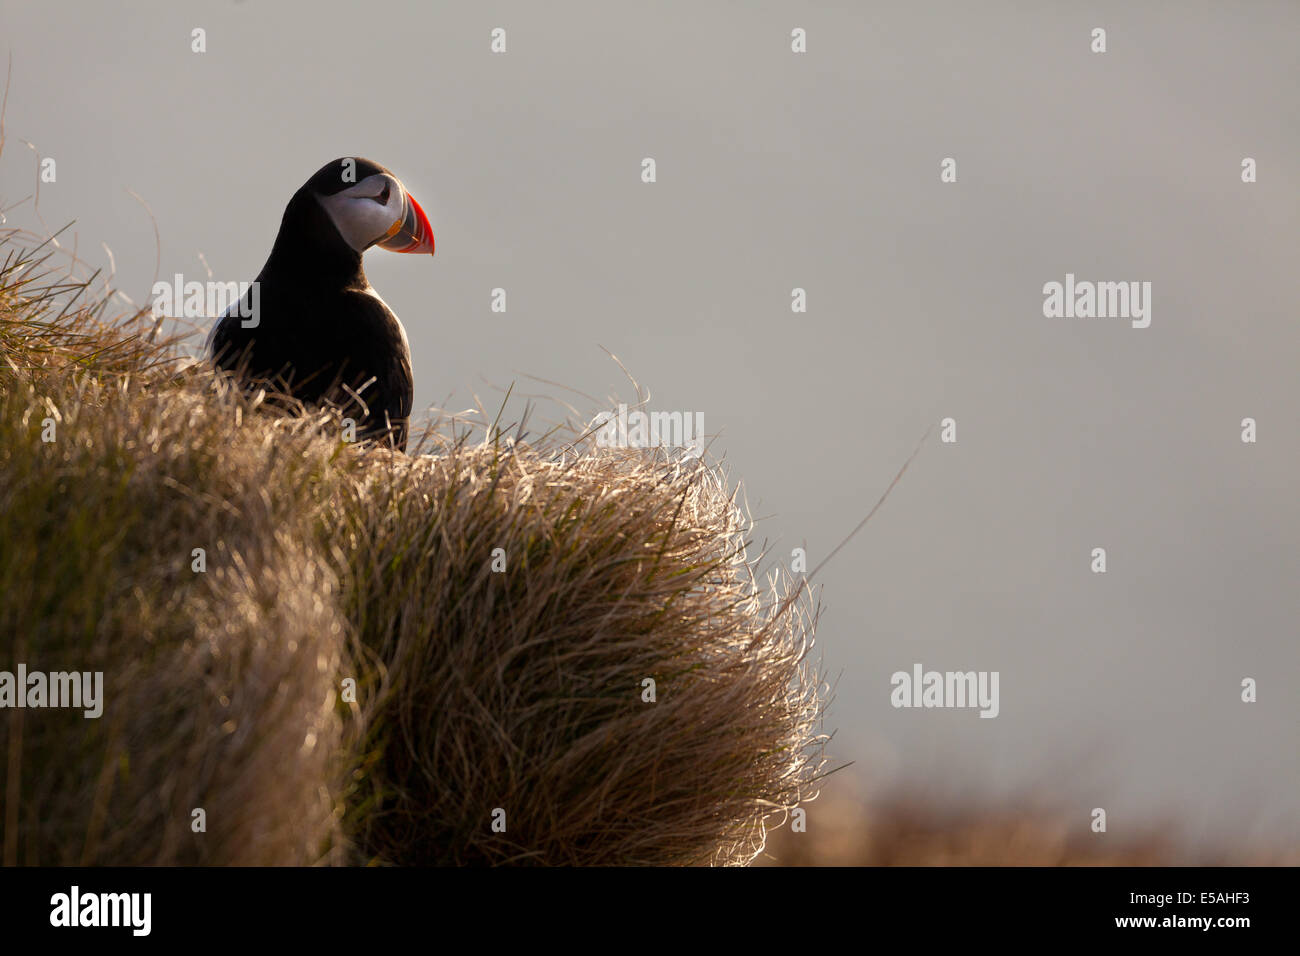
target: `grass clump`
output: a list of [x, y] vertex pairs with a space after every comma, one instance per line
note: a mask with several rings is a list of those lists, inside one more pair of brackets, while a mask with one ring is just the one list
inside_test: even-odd
[[490, 429], [478, 444], [454, 421], [435, 422], [423, 445], [436, 453], [408, 456], [342, 443], [337, 413], [307, 409], [288, 417], [185, 357], [188, 335], [165, 336], [147, 315], [109, 316], [106, 296], [84, 303], [90, 286], [50, 270], [48, 252], [22, 253], [7, 233], [0, 277], [0, 670], [104, 672], [104, 716], [86, 720], [78, 710], [0, 708], [0, 840], [6, 864], [672, 864], [749, 862], [762, 846], [767, 824], [812, 794], [822, 767], [824, 687], [807, 660], [816, 608], [790, 582], [760, 582], [746, 548], [750, 522], [717, 465], [596, 446], [573, 427], [529, 441]]

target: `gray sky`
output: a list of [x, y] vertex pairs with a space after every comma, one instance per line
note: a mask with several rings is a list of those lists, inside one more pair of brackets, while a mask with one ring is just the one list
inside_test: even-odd
[[[409, 330], [420, 406], [499, 402], [498, 386], [558, 394], [523, 377], [530, 374], [600, 396], [628, 389], [607, 347], [652, 391], [651, 408], [702, 412], [780, 555], [805, 542], [816, 565], [873, 504], [927, 428], [949, 415], [958, 421], [955, 446], [931, 439], [883, 510], [826, 571], [820, 647], [837, 684], [835, 749], [871, 787], [908, 780], [960, 799], [1037, 787], [1080, 814], [1107, 807], [1112, 834], [1165, 811], [1196, 832], [1300, 835], [1300, 720], [1297, 300], [1300, 295], [1300, 7], [1293, 3], [1080, 4], [606, 3], [73, 3], [2, 1], [0, 35], [14, 58], [0, 196], [6, 205], [32, 192], [37, 162], [20, 137], [57, 161], [57, 182], [42, 186], [40, 212], [52, 227], [76, 218], [81, 251], [98, 263], [111, 246], [123, 290], [144, 302], [155, 272], [154, 225], [126, 189], [148, 200], [162, 238], [161, 275], [204, 279], [200, 251], [220, 280], [252, 280], [268, 254], [286, 200], [326, 160], [356, 153], [390, 166], [427, 210], [438, 240], [435, 258], [368, 253], [367, 274]], [[890, 707], [890, 674], [919, 662], [929, 669], [1000, 671], [1000, 715]], [[1152, 322], [1044, 317], [1042, 286], [1066, 277], [1152, 282]], [[1241, 678], [1259, 680], [1259, 703], [1240, 702]], [[506, 28], [508, 53], [489, 53], [489, 31]], [[508, 313], [489, 312], [492, 288], [507, 288]], [[1108, 573], [1090, 573], [1092, 548], [1108, 549]], [[790, 53], [791, 28], [807, 29], [808, 53]], [[808, 314], [789, 311], [794, 286], [807, 289]], [[940, 160], [957, 159], [957, 183], [939, 182]], [[1258, 420], [1258, 443], [1241, 443], [1240, 420]], [[656, 158], [658, 183], [639, 181], [644, 156]], [[1089, 51], [1095, 26], [1107, 29], [1108, 53]], [[1258, 183], [1240, 182], [1245, 156], [1258, 160]], [[190, 52], [193, 28], [206, 29], [207, 53]], [[34, 225], [30, 203], [9, 220]]]

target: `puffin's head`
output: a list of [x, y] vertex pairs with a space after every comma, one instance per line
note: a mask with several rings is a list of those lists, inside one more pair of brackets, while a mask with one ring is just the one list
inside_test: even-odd
[[394, 252], [434, 254], [434, 235], [425, 212], [395, 176], [377, 163], [358, 157], [339, 158], [319, 170], [302, 188], [314, 195], [344, 240], [359, 254], [375, 244]]

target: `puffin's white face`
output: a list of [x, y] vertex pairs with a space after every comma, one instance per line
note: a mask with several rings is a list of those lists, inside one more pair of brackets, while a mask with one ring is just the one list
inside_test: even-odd
[[318, 195], [318, 199], [345, 241], [360, 254], [376, 243], [394, 251], [433, 253], [433, 235], [423, 211], [394, 177], [381, 173], [376, 173], [337, 193], [330, 195]]
[[404, 215], [403, 191], [399, 183], [391, 177], [384, 174], [375, 174], [335, 194], [318, 198], [343, 237], [356, 252], [362, 252], [371, 245], [400, 228]]

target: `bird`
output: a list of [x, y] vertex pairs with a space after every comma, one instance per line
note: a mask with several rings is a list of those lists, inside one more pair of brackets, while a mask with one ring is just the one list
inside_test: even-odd
[[342, 157], [323, 166], [289, 200], [267, 262], [242, 298], [215, 322], [206, 344], [210, 359], [245, 387], [285, 395], [309, 407], [332, 405], [354, 419], [356, 441], [381, 443], [405, 452], [413, 400], [413, 378], [408, 337], [402, 323], [369, 283], [362, 266], [362, 254], [373, 246], [400, 253], [434, 254], [434, 234], [424, 210], [391, 170], [362, 157]]

